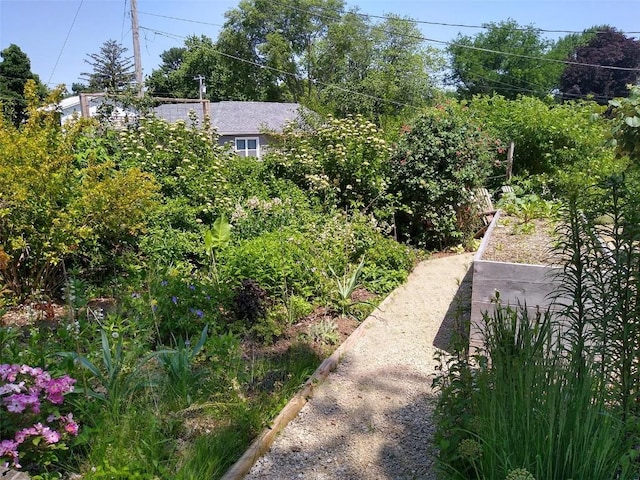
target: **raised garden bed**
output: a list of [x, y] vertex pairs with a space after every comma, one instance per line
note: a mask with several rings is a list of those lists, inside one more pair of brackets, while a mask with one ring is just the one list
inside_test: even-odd
[[555, 309], [553, 298], [559, 286], [557, 275], [561, 270], [558, 259], [551, 254], [553, 238], [552, 231], [553, 227], [544, 221], [534, 221], [533, 228], [528, 226], [524, 230], [534, 230], [527, 233], [522, 232], [523, 226], [518, 223], [517, 217], [509, 217], [498, 211], [488, 228], [473, 261], [473, 274], [470, 325], [470, 351], [473, 352], [482, 346], [483, 313], [488, 312], [490, 316], [495, 309], [496, 292], [499, 292], [500, 304], [507, 306], [526, 305], [528, 312], [535, 315], [537, 310]]

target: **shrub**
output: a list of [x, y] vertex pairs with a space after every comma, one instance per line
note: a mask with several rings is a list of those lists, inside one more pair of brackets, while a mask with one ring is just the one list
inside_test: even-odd
[[226, 249], [221, 256], [221, 266], [222, 278], [232, 279], [237, 282], [250, 278], [256, 281], [267, 293], [272, 298], [282, 294], [284, 289], [307, 298], [317, 292], [321, 281], [318, 271], [313, 267], [318, 263], [313, 255], [312, 240], [306, 235], [291, 229], [286, 229], [281, 231], [272, 232], [241, 242]]
[[630, 86], [630, 93], [628, 97], [614, 100], [609, 102], [613, 108], [614, 124], [612, 130], [613, 136], [616, 142], [617, 150], [620, 155], [625, 155], [634, 161], [636, 165], [640, 159], [640, 87], [636, 86]]
[[186, 199], [189, 205], [197, 208], [197, 216], [205, 223], [211, 223], [219, 211], [230, 206], [226, 173], [226, 163], [233, 155], [228, 148], [218, 144], [217, 135], [210, 130], [207, 123], [200, 128], [196, 126], [189, 127], [182, 121], [170, 124], [153, 116], [145, 116], [135, 125], [130, 124], [128, 129], [119, 132], [118, 147], [119, 164], [129, 167], [133, 166], [153, 175], [159, 185], [163, 197], [169, 199], [181, 198]]
[[269, 299], [264, 289], [261, 288], [257, 282], [251, 279], [244, 279], [240, 287], [236, 288], [233, 303], [234, 312], [237, 318], [245, 322], [249, 326], [254, 325], [259, 319], [264, 318]]
[[472, 189], [482, 185], [491, 170], [493, 156], [489, 138], [481, 132], [476, 125], [450, 107], [429, 110], [418, 118], [399, 140], [391, 161], [391, 192], [399, 195], [401, 207], [396, 216], [397, 227], [401, 238], [423, 247], [438, 248], [462, 242], [472, 229], [475, 225], [466, 218], [474, 218], [464, 213], [469, 210], [469, 202]]
[[[94, 135], [93, 127], [84, 123], [73, 125], [63, 130], [55, 113], [38, 108], [31, 97], [29, 120], [17, 128], [3, 120], [0, 121], [0, 149], [3, 153], [3, 161], [0, 165], [0, 255], [0, 279], [17, 297], [24, 297], [41, 288], [51, 296], [62, 283], [61, 276], [63, 264], [73, 258], [82, 265], [90, 265], [98, 271], [106, 270], [113, 259], [134, 247], [133, 239], [145, 226], [147, 213], [154, 204], [154, 185], [149, 176], [136, 169], [118, 169], [105, 154], [105, 149], [89, 140], [81, 162], [75, 144]], [[54, 92], [47, 102], [54, 103], [57, 98]], [[28, 96], [33, 97], [33, 86], [27, 88]]]
[[611, 149], [605, 146], [609, 127], [600, 115], [605, 109], [594, 102], [566, 102], [562, 104], [556, 104], [533, 97], [522, 96], [515, 100], [509, 100], [499, 95], [474, 97], [470, 104], [469, 108], [494, 136], [506, 144], [511, 141], [515, 141], [514, 172], [519, 173], [526, 171], [530, 174], [554, 173], [577, 163], [594, 161], [604, 155], [610, 155]]
[[288, 178], [318, 194], [328, 206], [349, 207], [353, 205], [366, 208], [374, 208], [383, 203], [387, 192], [386, 163], [390, 154], [390, 147], [384, 139], [383, 134], [374, 124], [357, 115], [339, 119], [329, 116], [323, 124], [310, 131], [296, 130], [292, 127], [281, 136], [281, 142], [277, 150], [266, 158], [267, 164], [274, 172], [277, 177]]
[[231, 293], [225, 284], [215, 285], [208, 279], [202, 277], [188, 265], [169, 267], [160, 267], [149, 274], [144, 288], [131, 294], [131, 315], [138, 315], [151, 331], [159, 336], [158, 343], [171, 344], [180, 338], [184, 340], [200, 333], [207, 324], [214, 326], [224, 324], [231, 297]]

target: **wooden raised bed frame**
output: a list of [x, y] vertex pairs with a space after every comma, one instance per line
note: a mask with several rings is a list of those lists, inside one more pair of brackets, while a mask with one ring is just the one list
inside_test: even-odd
[[561, 267], [545, 265], [539, 265], [516, 263], [488, 260], [482, 258], [499, 219], [502, 211], [498, 211], [491, 222], [484, 236], [473, 261], [473, 275], [469, 342], [471, 355], [484, 345], [482, 333], [484, 322], [482, 313], [487, 312], [491, 316], [495, 309], [496, 292], [499, 292], [500, 302], [503, 306], [509, 305], [515, 307], [526, 304], [527, 309], [530, 314], [534, 314], [539, 307], [542, 312], [548, 308], [555, 310], [552, 297], [557, 290], [560, 283], [557, 275], [562, 271]]

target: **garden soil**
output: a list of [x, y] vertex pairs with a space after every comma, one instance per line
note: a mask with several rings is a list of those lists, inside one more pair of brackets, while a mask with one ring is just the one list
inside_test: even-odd
[[405, 284], [393, 292], [364, 322], [365, 332], [345, 354], [336, 370], [316, 389], [313, 397], [276, 439], [269, 452], [259, 459], [245, 479], [294, 479], [319, 480], [338, 479], [379, 480], [435, 479], [433, 436], [434, 429], [433, 413], [436, 399], [432, 384], [438, 362], [436, 352], [445, 353], [452, 331], [469, 312], [472, 253], [430, 259], [422, 262], [414, 269]]

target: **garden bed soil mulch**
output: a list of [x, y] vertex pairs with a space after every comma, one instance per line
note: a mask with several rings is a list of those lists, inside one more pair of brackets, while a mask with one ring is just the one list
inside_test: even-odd
[[[326, 307], [317, 307], [313, 312], [287, 328], [283, 334], [272, 345], [262, 345], [248, 340], [243, 343], [245, 353], [250, 351], [254, 354], [265, 355], [280, 355], [285, 353], [295, 344], [308, 337], [313, 326], [329, 320], [335, 324], [338, 341], [333, 344], [328, 344], [317, 341], [305, 341], [309, 346], [320, 358], [324, 358], [348, 338], [361, 322], [355, 317], [351, 315], [337, 315], [336, 312]], [[350, 297], [353, 304], [371, 302], [377, 296], [363, 288], [356, 288]]]
[[[308, 337], [310, 330], [313, 326], [323, 321], [330, 321], [335, 324], [338, 341], [333, 344], [328, 344], [317, 341], [308, 341], [309, 347], [321, 358], [347, 339], [360, 323], [353, 315], [338, 315], [328, 307], [317, 307], [312, 313], [286, 329], [284, 333], [271, 345], [262, 345], [250, 340], [245, 340], [242, 345], [246, 353], [250, 351], [252, 355], [281, 355], [285, 353], [295, 344]], [[67, 305], [47, 301], [45, 302], [35, 302], [11, 308], [0, 317], [0, 326], [24, 328], [36, 324], [45, 324], [53, 327], [66, 319], [68, 310]], [[362, 288], [356, 288], [351, 297], [353, 304], [365, 303], [373, 300], [377, 296]], [[111, 311], [116, 307], [114, 299], [97, 298], [89, 302], [89, 308], [95, 309], [100, 308], [106, 311]]]
[[552, 250], [557, 238], [555, 232], [556, 224], [548, 219], [532, 219], [526, 226], [519, 217], [508, 215], [502, 212], [487, 244], [481, 260], [486, 260], [537, 265], [556, 265], [561, 264], [560, 255]]

